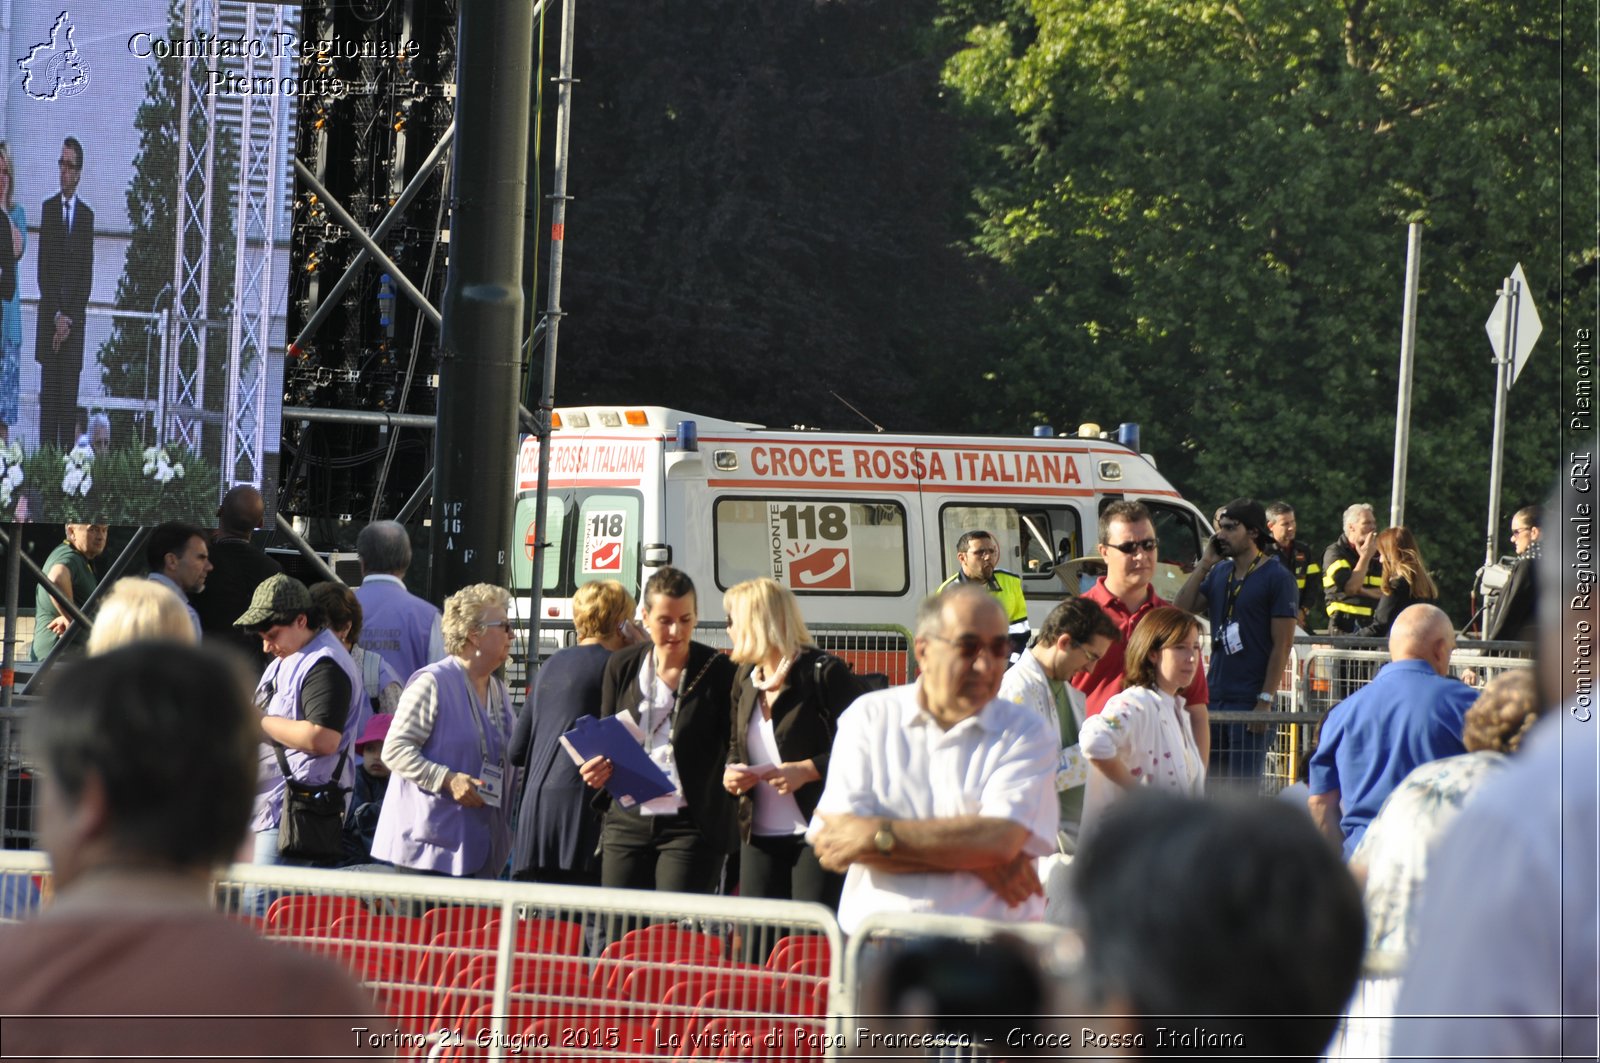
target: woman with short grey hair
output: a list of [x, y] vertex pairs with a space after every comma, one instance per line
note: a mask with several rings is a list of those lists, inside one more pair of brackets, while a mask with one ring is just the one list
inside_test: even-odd
[[416, 872], [463, 877], [495, 878], [504, 866], [510, 851], [510, 797], [515, 792], [509, 745], [514, 715], [505, 683], [495, 675], [507, 659], [511, 645], [510, 593], [498, 586], [480, 583], [462, 589], [445, 602], [443, 632], [447, 657], [420, 670], [407, 683], [381, 755], [393, 774], [372, 845], [373, 857]]

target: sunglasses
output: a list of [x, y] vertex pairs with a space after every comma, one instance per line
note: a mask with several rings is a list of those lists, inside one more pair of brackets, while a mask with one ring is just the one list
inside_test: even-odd
[[1116, 550], [1126, 555], [1132, 555], [1137, 552], [1154, 553], [1157, 547], [1157, 539], [1148, 539], [1112, 544], [1104, 544], [1110, 549]]
[[1232, 532], [1242, 526], [1240, 522], [1229, 519], [1217, 520], [1217, 526], [1221, 531]]
[[929, 637], [952, 646], [960, 657], [970, 661], [985, 653], [992, 657], [1003, 660], [1008, 660], [1012, 651], [1010, 636], [1000, 636], [987, 640], [971, 635], [954, 638], [935, 635]]
[[482, 629], [497, 628], [502, 628], [509, 631], [512, 627], [512, 622], [508, 619], [499, 621], [482, 623], [478, 626]]

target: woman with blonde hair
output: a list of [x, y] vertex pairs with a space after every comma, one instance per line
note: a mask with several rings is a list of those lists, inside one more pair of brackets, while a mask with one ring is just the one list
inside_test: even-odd
[[849, 665], [815, 647], [794, 594], [768, 577], [735, 584], [723, 597], [733, 646], [730, 656], [740, 667], [733, 686], [734, 713], [724, 787], [739, 798], [741, 896], [813, 901], [837, 907], [843, 876], [823, 870], [804, 835], [823, 788], [838, 718], [854, 699], [857, 691]]
[[16, 200], [14, 164], [7, 144], [0, 140], [0, 206], [10, 231], [0, 230], [0, 442], [9, 442], [9, 429], [17, 422], [20, 387], [21, 317], [21, 286], [18, 279], [19, 263], [26, 249], [27, 224], [24, 208]]
[[465, 587], [446, 600], [442, 628], [447, 657], [417, 671], [406, 684], [380, 756], [392, 775], [373, 841], [372, 856], [402, 869], [458, 877], [496, 878], [510, 852], [510, 819], [514, 777], [509, 755], [513, 716], [506, 684], [495, 675], [507, 658], [512, 644], [509, 591], [489, 583]]
[[1426, 569], [1417, 542], [1407, 527], [1396, 525], [1378, 534], [1377, 547], [1383, 571], [1382, 596], [1374, 610], [1372, 621], [1358, 629], [1355, 634], [1368, 637], [1386, 637], [1396, 617], [1408, 606], [1419, 603], [1436, 603], [1438, 596], [1437, 586]]
[[598, 711], [605, 667], [614, 652], [643, 640], [643, 632], [630, 620], [637, 605], [620, 581], [603, 580], [583, 584], [572, 597], [572, 613], [577, 645], [558, 651], [540, 666], [530, 694], [521, 709], [511, 743], [512, 762], [525, 772], [511, 865], [514, 878], [541, 882], [582, 885], [600, 885], [599, 841], [604, 813], [597, 809], [574, 764], [559, 742], [580, 716]]
[[196, 644], [194, 629], [184, 602], [169, 588], [148, 579], [127, 576], [114, 584], [100, 606], [87, 642], [87, 655], [96, 656], [133, 642], [148, 641], [168, 641], [188, 645]]

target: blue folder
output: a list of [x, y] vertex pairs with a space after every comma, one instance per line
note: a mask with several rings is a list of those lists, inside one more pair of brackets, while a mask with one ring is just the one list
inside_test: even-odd
[[561, 744], [579, 765], [596, 756], [604, 756], [612, 762], [613, 771], [604, 788], [626, 808], [674, 792], [675, 788], [669, 778], [649, 757], [639, 742], [617, 716], [598, 719], [591, 715], [584, 715], [575, 720], [573, 728], [560, 737]]

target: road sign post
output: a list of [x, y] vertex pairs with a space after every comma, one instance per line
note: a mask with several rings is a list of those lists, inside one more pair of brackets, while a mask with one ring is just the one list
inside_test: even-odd
[[1524, 365], [1535, 342], [1542, 331], [1542, 325], [1528, 289], [1526, 277], [1519, 262], [1497, 293], [1498, 299], [1485, 327], [1495, 354], [1496, 376], [1488, 519], [1486, 534], [1485, 567], [1495, 564], [1499, 525], [1499, 506], [1503, 467], [1503, 443], [1508, 392]]

